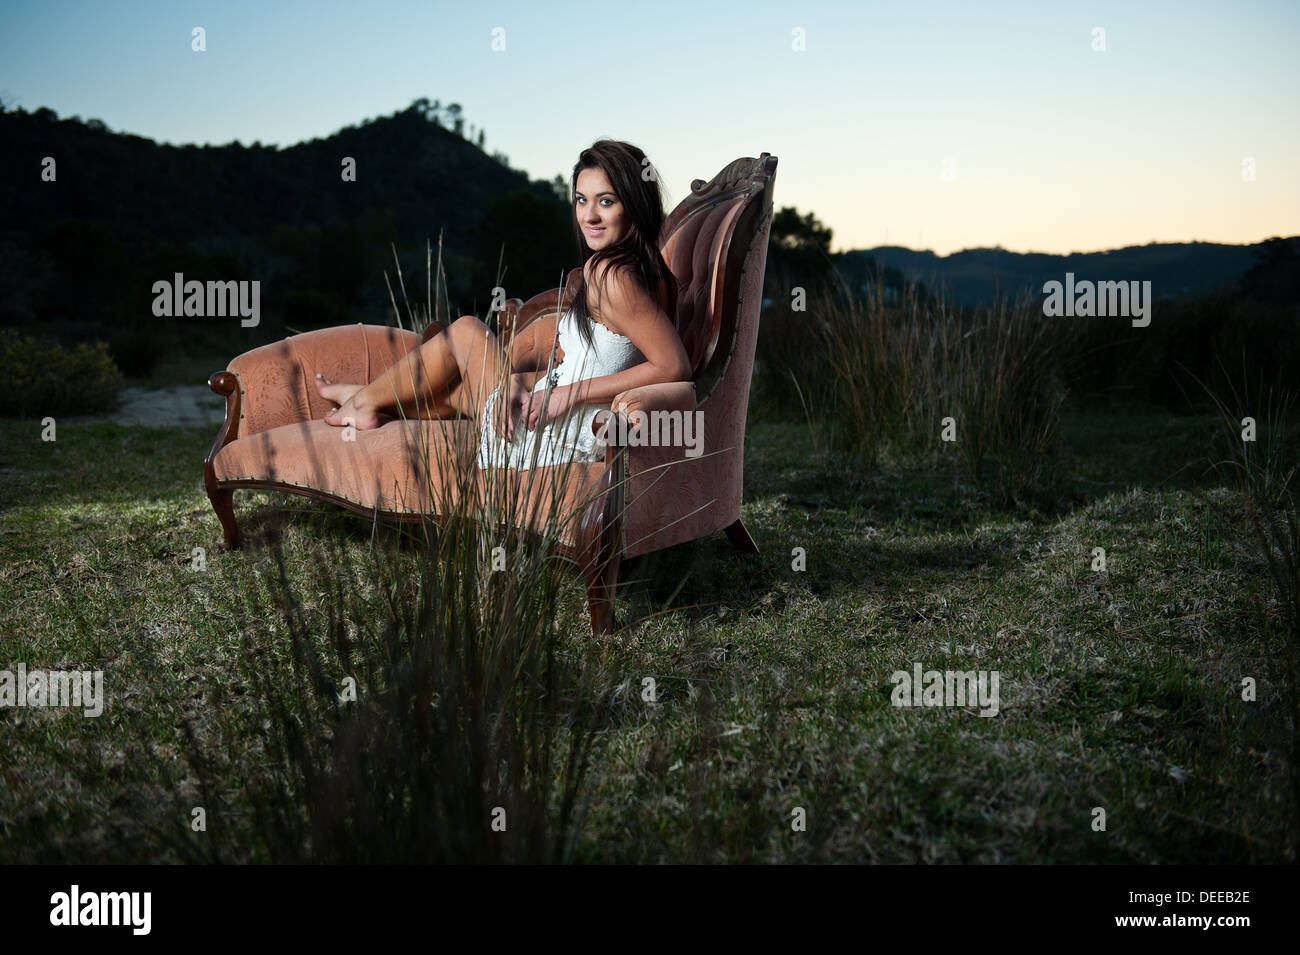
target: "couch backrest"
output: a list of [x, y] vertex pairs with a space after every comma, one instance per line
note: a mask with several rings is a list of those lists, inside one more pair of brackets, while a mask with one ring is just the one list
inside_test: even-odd
[[[681, 201], [666, 220], [660, 238], [660, 248], [678, 283], [676, 326], [691, 361], [698, 402], [703, 402], [720, 382], [736, 352], [737, 339], [751, 338], [747, 355], [739, 356], [752, 367], [754, 336], [742, 334], [746, 323], [757, 325], [760, 301], [741, 301], [746, 274], [756, 270], [761, 279], [766, 260], [766, 241], [772, 208], [772, 191], [777, 159], [763, 152], [758, 159], [747, 157], [733, 161], [709, 182], [694, 180], [690, 195]], [[754, 242], [761, 231], [764, 237], [761, 243]]]
[[628, 508], [624, 530], [624, 554], [628, 557], [695, 539], [730, 526], [739, 518], [743, 496], [745, 426], [762, 298], [763, 280], [772, 219], [772, 195], [777, 159], [764, 152], [758, 159], [747, 158], [734, 161], [708, 183], [695, 181], [691, 193], [666, 220], [661, 247], [679, 283], [678, 328], [694, 366], [696, 425], [703, 428], [702, 454], [685, 457], [680, 447], [643, 447], [628, 457]]

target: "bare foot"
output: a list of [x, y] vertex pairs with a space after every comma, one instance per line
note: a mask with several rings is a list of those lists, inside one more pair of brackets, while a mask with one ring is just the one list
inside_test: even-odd
[[341, 405], [348, 401], [354, 394], [366, 386], [358, 384], [335, 383], [318, 373], [314, 379], [317, 391], [324, 398], [333, 402], [336, 406]]
[[382, 415], [369, 408], [358, 408], [354, 401], [355, 395], [338, 407], [334, 409], [325, 416], [323, 420], [328, 424], [339, 427], [351, 426], [358, 430], [368, 430], [377, 428], [387, 421], [390, 416]]
[[328, 424], [340, 427], [352, 426], [358, 430], [367, 430], [377, 428], [387, 421], [389, 416], [379, 414], [371, 409], [358, 406], [354, 399], [357, 393], [363, 389], [365, 385], [346, 383], [335, 383], [318, 373], [315, 382], [318, 393], [323, 397], [338, 404], [322, 419]]

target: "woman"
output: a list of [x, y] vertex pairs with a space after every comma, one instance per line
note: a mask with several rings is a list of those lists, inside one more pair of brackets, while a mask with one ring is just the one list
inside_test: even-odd
[[[367, 386], [332, 383], [317, 375], [319, 394], [340, 404], [323, 419], [331, 425], [373, 428], [400, 405], [406, 412], [433, 417], [469, 416], [480, 422], [479, 467], [529, 468], [569, 460], [597, 460], [604, 455], [591, 431], [591, 420], [621, 392], [640, 386], [688, 379], [692, 369], [670, 316], [675, 316], [677, 285], [656, 244], [665, 215], [657, 179], [642, 176], [647, 164], [642, 150], [621, 141], [599, 140], [580, 154], [572, 175], [574, 227], [584, 271], [569, 311], [557, 322], [555, 339], [537, 333], [536, 324], [512, 337], [507, 355], [492, 332], [474, 316], [463, 316], [419, 347], [417, 363], [404, 358]], [[503, 378], [508, 398], [499, 401]]]

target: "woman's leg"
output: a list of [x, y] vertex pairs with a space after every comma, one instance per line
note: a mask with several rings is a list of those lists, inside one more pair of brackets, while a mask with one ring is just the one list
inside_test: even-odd
[[409, 414], [433, 417], [451, 417], [461, 413], [477, 420], [485, 400], [503, 379], [508, 380], [508, 368], [498, 342], [483, 323], [473, 316], [464, 316], [399, 360], [371, 383], [361, 387], [318, 383], [318, 389], [324, 397], [336, 399], [352, 389], [356, 390], [323, 420], [337, 426], [352, 424], [359, 429], [375, 428], [381, 423], [381, 416], [401, 408]]

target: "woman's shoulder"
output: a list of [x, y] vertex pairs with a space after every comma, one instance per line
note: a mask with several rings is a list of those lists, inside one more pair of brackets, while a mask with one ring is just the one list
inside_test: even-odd
[[624, 314], [633, 300], [644, 294], [644, 287], [635, 268], [623, 263], [613, 263], [607, 267], [602, 265], [597, 275], [600, 284], [593, 294], [588, 294], [587, 303], [589, 316], [599, 324], [618, 334], [624, 334]]
[[603, 289], [612, 286], [625, 289], [629, 282], [639, 288], [643, 286], [639, 267], [624, 261], [612, 261], [606, 260], [597, 264], [594, 257], [587, 259], [583, 266], [584, 279], [589, 288], [595, 286]]

